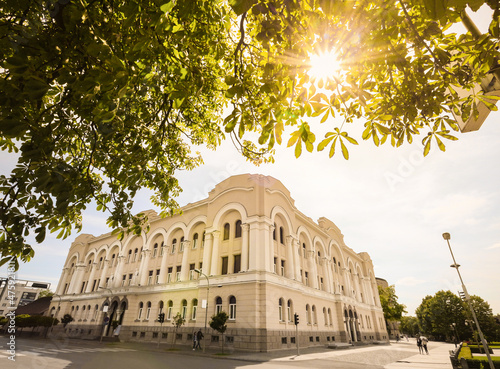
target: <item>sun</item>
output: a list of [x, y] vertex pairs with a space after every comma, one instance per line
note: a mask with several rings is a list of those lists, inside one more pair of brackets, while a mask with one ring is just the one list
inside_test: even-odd
[[318, 54], [314, 54], [310, 55], [308, 75], [315, 81], [321, 81], [325, 82], [330, 79], [330, 80], [338, 77], [342, 69], [341, 64], [338, 58], [338, 54], [336, 50], [331, 50], [328, 52], [323, 52]]

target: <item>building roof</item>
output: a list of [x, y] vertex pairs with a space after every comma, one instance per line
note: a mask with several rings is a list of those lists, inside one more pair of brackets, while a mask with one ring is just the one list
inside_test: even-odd
[[23, 314], [32, 315], [45, 315], [49, 308], [53, 296], [46, 296], [48, 297], [43, 297], [36, 300], [26, 305], [16, 308], [16, 315], [25, 315]]

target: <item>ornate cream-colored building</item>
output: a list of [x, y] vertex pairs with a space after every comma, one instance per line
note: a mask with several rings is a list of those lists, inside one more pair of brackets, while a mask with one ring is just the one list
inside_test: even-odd
[[[295, 347], [298, 339], [300, 347], [344, 343], [379, 342], [388, 340], [371, 259], [366, 252], [356, 253], [345, 244], [338, 226], [324, 217], [316, 223], [297, 209], [289, 192], [281, 182], [270, 176], [244, 174], [231, 177], [218, 184], [206, 199], [184, 206], [180, 215], [162, 218], [149, 211], [150, 229], [140, 236], [128, 235], [121, 242], [112, 234], [97, 236], [82, 234], [72, 243], [51, 308], [51, 313], [59, 318], [69, 313], [75, 320], [65, 326], [56, 326], [54, 332], [64, 329], [69, 335], [90, 338], [117, 335], [111, 324], [119, 324], [119, 339], [172, 343], [175, 334], [177, 343], [189, 343], [195, 329], [203, 329], [216, 312], [225, 311], [229, 316], [224, 345], [240, 350], [263, 351]], [[204, 342], [216, 346], [220, 335], [208, 328]], [[187, 322], [174, 333], [173, 318], [179, 312]], [[293, 321], [294, 314], [299, 314], [298, 335]], [[165, 322], [161, 325], [157, 319], [161, 312], [165, 313]]]

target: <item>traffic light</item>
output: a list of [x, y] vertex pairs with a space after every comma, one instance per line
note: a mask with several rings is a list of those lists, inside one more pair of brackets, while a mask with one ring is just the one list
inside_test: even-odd
[[165, 314], [163, 313], [159, 313], [158, 318], [158, 322], [163, 323], [164, 321]]
[[299, 324], [299, 316], [296, 312], [294, 315], [294, 324], [297, 325]]

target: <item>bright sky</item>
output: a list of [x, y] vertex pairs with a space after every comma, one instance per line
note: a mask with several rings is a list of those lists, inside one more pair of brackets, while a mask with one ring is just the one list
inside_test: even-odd
[[[298, 159], [294, 159], [293, 148], [281, 147], [277, 152], [275, 164], [256, 167], [241, 158], [229, 141], [215, 152], [204, 153], [204, 165], [192, 171], [178, 174], [184, 191], [178, 199], [181, 206], [207, 197], [210, 190], [219, 182], [232, 175], [247, 173], [258, 173], [272, 176], [279, 180], [289, 189], [297, 207], [301, 212], [315, 220], [323, 216], [333, 221], [342, 231], [346, 244], [356, 252], [368, 252], [373, 260], [376, 275], [395, 285], [399, 301], [407, 306], [408, 313], [412, 315], [425, 296], [432, 295], [441, 290], [450, 290], [455, 293], [461, 289], [457, 273], [451, 266], [452, 259], [442, 233], [450, 232], [453, 251], [469, 293], [480, 296], [490, 304], [495, 314], [500, 313], [500, 274], [498, 270], [500, 258], [500, 167], [496, 161], [500, 156], [500, 112], [493, 112], [479, 131], [459, 135], [459, 142], [446, 142], [447, 150], [443, 154], [434, 143], [429, 155], [425, 159], [422, 154], [421, 138], [416, 139], [416, 144], [395, 149], [388, 145], [377, 148], [371, 141], [365, 142], [360, 139], [361, 123], [348, 128], [349, 132], [361, 143], [357, 147], [349, 145], [350, 159], [346, 162], [339, 151], [333, 159], [328, 159], [328, 151], [310, 154], [306, 152]], [[33, 261], [21, 266], [16, 278], [50, 282], [56, 288], [74, 234], [68, 240], [60, 241], [50, 234], [42, 245], [35, 245], [36, 255]], [[98, 235], [109, 231], [105, 226], [105, 214], [89, 211], [84, 214], [83, 232]], [[0, 173], [8, 174], [13, 159], [8, 153], [0, 152]], [[136, 212], [151, 208], [147, 194], [141, 194], [136, 203]], [[2, 277], [6, 274], [5, 267], [0, 269]], [[336, 121], [324, 123], [336, 126]]]

